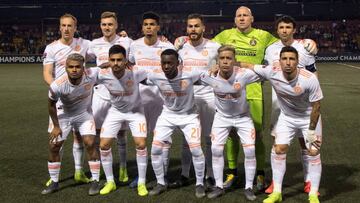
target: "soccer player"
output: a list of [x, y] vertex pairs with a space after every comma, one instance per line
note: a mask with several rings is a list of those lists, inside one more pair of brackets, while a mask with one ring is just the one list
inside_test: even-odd
[[246, 85], [261, 79], [253, 72], [246, 69], [233, 66], [236, 62], [235, 57], [235, 50], [232, 46], [224, 45], [218, 49], [218, 59], [219, 71], [216, 77], [211, 77], [204, 73], [201, 78], [202, 82], [212, 87], [215, 95], [216, 111], [211, 133], [212, 147], [212, 162], [216, 184], [216, 188], [208, 194], [208, 198], [215, 198], [223, 194], [224, 194], [223, 183], [224, 158], [223, 156], [224, 146], [230, 131], [233, 126], [236, 130], [237, 134], [240, 138], [242, 144], [245, 157], [244, 159], [245, 175], [245, 190], [244, 194], [247, 200], [254, 201], [256, 198], [253, 191], [253, 185], [256, 169], [255, 146], [255, 128], [249, 112], [249, 107], [246, 100]]
[[[187, 19], [187, 32], [189, 39], [178, 52], [180, 57], [183, 61], [184, 69], [191, 72], [199, 72], [208, 70], [216, 63], [217, 51], [220, 46], [219, 44], [211, 41], [203, 37], [205, 29], [204, 20], [200, 14], [190, 14]], [[214, 185], [214, 179], [211, 160], [211, 141], [210, 134], [215, 111], [214, 94], [211, 87], [200, 85], [194, 86], [195, 103], [199, 112], [200, 118], [202, 137], [205, 138], [206, 148], [205, 152], [206, 176], [206, 185], [210, 186]], [[184, 143], [182, 155], [182, 171], [180, 179], [169, 185], [171, 187], [180, 187], [189, 183], [189, 174], [191, 163], [191, 155], [188, 145], [184, 139]]]
[[152, 73], [149, 73], [147, 81], [147, 85], [154, 85], [159, 89], [164, 101], [163, 109], [156, 123], [152, 145], [151, 153], [153, 170], [154, 170], [157, 180], [157, 185], [148, 193], [151, 195], [157, 195], [167, 190], [167, 185], [164, 178], [164, 170], [163, 149], [165, 142], [169, 140], [175, 128], [181, 129], [189, 146], [192, 155], [195, 173], [196, 175], [196, 197], [201, 198], [205, 196], [205, 190], [203, 184], [205, 165], [204, 156], [201, 147], [201, 130], [200, 126], [199, 115], [196, 111], [194, 99], [193, 84], [199, 80], [199, 74], [190, 73], [183, 70], [179, 63], [178, 53], [172, 49], [167, 49], [161, 53], [161, 69], [154, 70]]
[[[118, 44], [122, 46], [126, 49], [126, 53], [128, 54], [131, 41], [129, 39], [118, 36], [116, 32], [118, 25], [116, 14], [113, 12], [106, 11], [101, 14], [100, 26], [103, 36], [92, 41], [89, 48], [88, 53], [91, 57], [95, 57], [97, 66], [103, 65], [108, 63], [108, 52], [110, 47], [115, 44]], [[94, 117], [98, 136], [100, 135], [100, 130], [109, 109], [111, 105], [110, 102], [110, 96], [109, 92], [105, 86], [101, 84], [94, 87], [94, 93], [92, 101], [92, 109]], [[117, 144], [119, 153], [119, 179], [120, 183], [124, 183], [128, 182], [128, 177], [126, 163], [126, 141], [127, 143], [125, 131], [121, 130], [118, 134]]]
[[[144, 37], [138, 39], [133, 42], [130, 47], [129, 61], [134, 64], [140, 69], [144, 69], [149, 71], [156, 69], [160, 69], [160, 55], [163, 50], [168, 49], [174, 49], [174, 46], [169, 42], [161, 41], [158, 35], [160, 28], [160, 18], [158, 14], [151, 12], [147, 12], [143, 14], [142, 30]], [[142, 102], [144, 106], [145, 116], [147, 124], [147, 129], [149, 133], [153, 131], [158, 117], [162, 111], [162, 107], [163, 101], [160, 96], [158, 88], [154, 86], [147, 86], [140, 84], [140, 94]], [[168, 141], [163, 149], [164, 151], [164, 158], [167, 159], [169, 151], [168, 150], [170, 147], [170, 142]], [[167, 170], [168, 161], [164, 161], [165, 166], [165, 170]], [[134, 184], [130, 184], [130, 186], [134, 186]]]
[[318, 189], [321, 177], [322, 165], [321, 167], [320, 148], [322, 141], [322, 128], [320, 116], [320, 102], [323, 97], [319, 82], [315, 74], [302, 68], [298, 67], [299, 56], [297, 51], [294, 47], [286, 46], [280, 50], [280, 67], [272, 66], [263, 67], [255, 66], [254, 71], [261, 77], [269, 81], [277, 94], [278, 102], [281, 111], [278, 120], [275, 130], [275, 141], [271, 153], [271, 162], [274, 186], [273, 191], [263, 202], [266, 203], [282, 202], [282, 183], [286, 168], [286, 156], [292, 139], [296, 136], [304, 137], [309, 156], [309, 161], [308, 170], [311, 171], [310, 176], [311, 186], [309, 194], [309, 202], [314, 203], [319, 202], [318, 197]]
[[[279, 54], [282, 48], [286, 46], [291, 46], [295, 48], [298, 52], [299, 56], [299, 62], [298, 66], [305, 68], [309, 71], [317, 74], [315, 62], [315, 56], [303, 47], [307, 40], [303, 39], [298, 40], [294, 39], [294, 35], [296, 31], [296, 23], [294, 19], [289, 16], [285, 15], [276, 20], [275, 27], [280, 40], [274, 43], [267, 48], [265, 54], [265, 59], [268, 64], [274, 66], [279, 67], [280, 56]], [[309, 193], [311, 187], [311, 183], [309, 179], [308, 163], [309, 157], [308, 151], [305, 145], [303, 137], [299, 137], [299, 142], [301, 146], [301, 151], [304, 170], [304, 192]], [[275, 127], [280, 113], [280, 109], [278, 103], [276, 94], [273, 87], [272, 89], [272, 101], [271, 124], [272, 136], [276, 137], [275, 136]], [[273, 185], [272, 183], [266, 190], [265, 192], [269, 194], [272, 193]]]
[[116, 189], [112, 168], [113, 164], [111, 145], [122, 125], [129, 125], [136, 145], [136, 155], [139, 178], [138, 179], [138, 193], [140, 196], [144, 196], [148, 194], [145, 183], [147, 166], [147, 157], [146, 138], [147, 134], [146, 127], [146, 122], [143, 107], [141, 103], [139, 91], [139, 83], [147, 78], [147, 73], [145, 70], [133, 71], [126, 68], [127, 59], [126, 58], [126, 49], [119, 45], [113, 45], [109, 51], [109, 58], [110, 68], [101, 70], [98, 77], [99, 83], [104, 85], [110, 91], [110, 96], [111, 106], [102, 127], [100, 138], [100, 150], [102, 165], [106, 176], [107, 182], [104, 187], [100, 192], [101, 195], [107, 194]]
[[[65, 74], [51, 83], [49, 90], [49, 97], [48, 104], [49, 114], [53, 123], [53, 127], [49, 135], [49, 153], [48, 168], [51, 182], [42, 192], [42, 194], [49, 194], [59, 190], [59, 183], [58, 185], [61, 164], [60, 155], [60, 150], [69, 133], [73, 129], [81, 134], [84, 141], [89, 161], [88, 162], [92, 176], [92, 180], [88, 195], [95, 195], [99, 193], [99, 180], [100, 166], [99, 153], [95, 145], [95, 125], [93, 117], [91, 113], [90, 108], [92, 93], [92, 89], [97, 79], [98, 68], [90, 69], [86, 74], [84, 71], [84, 57], [76, 52], [68, 56], [66, 60], [66, 74]], [[57, 100], [61, 100], [63, 107], [63, 113], [60, 117], [57, 113]]]
[[[59, 28], [61, 35], [60, 39], [57, 40], [46, 46], [44, 53], [43, 70], [43, 77], [46, 83], [49, 85], [55, 80], [66, 74], [65, 73], [65, 62], [68, 56], [72, 53], [78, 53], [85, 57], [89, 46], [90, 41], [79, 38], [74, 38], [74, 34], [77, 29], [77, 19], [73, 15], [69, 14], [65, 14], [60, 17], [60, 24]], [[84, 149], [83, 142], [80, 135], [74, 135], [73, 150], [73, 154], [75, 166], [75, 171], [74, 178], [75, 182], [80, 183], [88, 183], [90, 179], [88, 179], [83, 171], [83, 151]], [[57, 112], [59, 117], [61, 117], [63, 113], [63, 108], [60, 100], [57, 104]], [[53, 125], [51, 119], [49, 119], [49, 125], [48, 132], [51, 133]], [[48, 180], [47, 185], [51, 184]]]

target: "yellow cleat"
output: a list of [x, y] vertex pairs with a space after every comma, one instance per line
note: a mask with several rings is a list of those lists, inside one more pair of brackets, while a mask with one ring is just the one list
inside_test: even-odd
[[90, 180], [85, 174], [83, 171], [84, 170], [78, 170], [80, 171], [76, 171], [74, 175], [74, 179], [76, 183], [89, 183], [90, 181]]
[[148, 191], [146, 187], [145, 183], [141, 183], [140, 184], [139, 183], [137, 188], [138, 192], [139, 197], [140, 196], [144, 196], [148, 195]]
[[45, 186], [47, 186], [48, 187], [52, 182], [51, 178], [46, 182]]
[[106, 182], [105, 186], [100, 190], [100, 194], [102, 195], [106, 195], [110, 193], [111, 192], [116, 190], [116, 185], [114, 181], [110, 181]]
[[121, 167], [119, 170], [119, 179], [120, 183], [125, 183], [129, 181], [127, 170], [127, 168]]
[[318, 200], [318, 195], [314, 194], [310, 195], [309, 196], [309, 200], [308, 198], [309, 202], [310, 203], [320, 203], [319, 198]]
[[227, 174], [227, 176], [225, 182], [223, 183], [223, 187], [225, 190], [230, 188], [234, 185], [238, 178], [238, 177], [232, 174]]
[[268, 198], [265, 199], [264, 198], [263, 203], [273, 203], [282, 202], [282, 194], [279, 192], [275, 192], [271, 193], [269, 196], [268, 194]]

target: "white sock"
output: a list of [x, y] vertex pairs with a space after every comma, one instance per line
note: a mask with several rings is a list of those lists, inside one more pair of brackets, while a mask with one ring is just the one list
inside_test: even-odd
[[183, 138], [182, 152], [181, 157], [181, 169], [182, 167], [181, 174], [183, 176], [189, 178], [190, 168], [191, 167], [192, 155], [188, 144], [186, 140], [186, 139]]
[[117, 138], [117, 144], [119, 155], [119, 164], [120, 168], [126, 168], [127, 160], [127, 139], [126, 132], [124, 131], [119, 131]]
[[73, 143], [73, 155], [75, 167], [75, 171], [78, 171], [83, 169], [84, 155], [83, 157], [84, 151], [84, 147], [83, 143], [79, 143], [75, 141]]
[[136, 149], [136, 156], [138, 171], [138, 184], [144, 183], [146, 182], [146, 178], [147, 162], [147, 148], [145, 147], [146, 148], [142, 150], [140, 149]]
[[201, 148], [200, 144], [190, 144], [190, 149], [192, 154], [194, 167], [196, 178], [196, 185], [203, 185], [205, 168], [205, 160], [203, 152]]
[[246, 178], [245, 189], [251, 188], [252, 190], [253, 186], [253, 183], [256, 171], [256, 164], [255, 149], [255, 145], [243, 145], [244, 156], [245, 156], [244, 160], [245, 176]]
[[162, 143], [158, 141], [153, 141], [151, 152], [151, 157], [152, 165], [155, 175], [157, 179], [157, 183], [164, 185], [165, 185], [164, 176], [164, 166], [162, 154], [163, 150], [162, 147]]
[[94, 160], [96, 161], [88, 161], [89, 166], [92, 176], [91, 180], [92, 179], [94, 181], [99, 181], [100, 175], [100, 161], [98, 160]]
[[50, 177], [50, 178], [53, 182], [57, 182], [59, 181], [59, 177], [61, 165], [61, 162], [48, 162], [48, 169]]
[[164, 142], [166, 143], [163, 143], [162, 150], [162, 157], [164, 170], [164, 174], [167, 174], [168, 169], [169, 165], [169, 156], [171, 145], [172, 144], [168, 142]]
[[224, 149], [224, 145], [212, 145], [212, 165], [216, 186], [220, 188], [223, 188], [223, 179], [224, 161], [224, 154], [223, 156]]
[[113, 161], [112, 152], [111, 148], [107, 150], [101, 150], [100, 148], [100, 154], [102, 166], [106, 177], [107, 182], [112, 181], [114, 181], [113, 168]]
[[310, 181], [308, 173], [308, 166], [309, 162], [308, 164], [309, 159], [308, 150], [306, 149], [301, 149], [302, 165], [303, 165], [304, 181], [305, 182], [306, 182]]
[[273, 176], [274, 188], [273, 192], [280, 192], [281, 194], [282, 189], [282, 185], [283, 179], [286, 169], [286, 154], [277, 154], [276, 155], [275, 150], [273, 146], [271, 153], [271, 162], [272, 172]]
[[321, 178], [322, 168], [320, 154], [319, 154], [315, 156], [309, 156], [309, 162], [308, 169], [311, 186], [309, 194], [317, 194]]

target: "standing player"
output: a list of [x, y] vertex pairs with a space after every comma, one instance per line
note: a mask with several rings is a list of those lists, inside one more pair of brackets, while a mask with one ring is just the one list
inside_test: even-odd
[[310, 203], [315, 203], [319, 202], [318, 197], [318, 189], [320, 182], [322, 168], [320, 156], [320, 148], [322, 140], [322, 129], [320, 115], [320, 101], [323, 97], [319, 82], [316, 75], [304, 69], [298, 67], [298, 53], [294, 47], [287, 46], [281, 49], [280, 56], [280, 67], [268, 66], [266, 68], [255, 66], [254, 71], [262, 78], [269, 80], [277, 95], [279, 107], [281, 111], [275, 130], [275, 141], [271, 153], [271, 162], [273, 177], [273, 183], [274, 185], [273, 192], [262, 202], [267, 203], [282, 202], [282, 185], [283, 179], [286, 169], [286, 157], [291, 141], [296, 136], [304, 137], [306, 146], [309, 154], [309, 161], [308, 170], [311, 171], [310, 176], [311, 186], [309, 194], [309, 199]]
[[[113, 12], [106, 11], [101, 14], [101, 19], [100, 26], [103, 36], [92, 41], [89, 48], [88, 53], [91, 57], [96, 57], [96, 62], [97, 66], [103, 65], [108, 62], [108, 52], [110, 47], [115, 44], [119, 44], [125, 48], [127, 54], [128, 54], [131, 41], [127, 38], [121, 37], [115, 34], [118, 27], [118, 24], [116, 14]], [[100, 84], [94, 88], [94, 93], [92, 103], [92, 108], [96, 126], [97, 135], [100, 136], [100, 130], [109, 109], [111, 105], [110, 102], [110, 95], [107, 89], [104, 85]], [[125, 131], [121, 130], [118, 135], [117, 143], [119, 154], [120, 161], [119, 174], [119, 181], [122, 183], [128, 182], [128, 177], [126, 165], [126, 138]]]
[[[156, 69], [160, 69], [161, 65], [160, 60], [160, 55], [163, 50], [168, 49], [174, 49], [174, 46], [169, 42], [165, 42], [160, 40], [158, 33], [160, 29], [160, 17], [155, 13], [151, 12], [147, 12], [143, 14], [142, 30], [144, 37], [138, 39], [133, 42], [130, 47], [129, 61], [137, 66], [140, 70], [143, 69], [150, 71]], [[161, 112], [163, 102], [159, 94], [159, 91], [157, 87], [147, 86], [140, 84], [140, 94], [142, 102], [144, 106], [145, 115], [147, 123], [147, 128], [148, 132], [153, 132], [157, 119]], [[170, 147], [170, 142], [167, 142], [164, 148], [164, 156], [166, 160], [168, 156], [168, 150]], [[168, 161], [165, 161], [165, 170], [167, 170]], [[135, 184], [131, 184], [132, 187]]]
[[[277, 20], [275, 24], [278, 36], [279, 36], [280, 40], [269, 46], [266, 50], [265, 55], [265, 59], [268, 64], [274, 66], [279, 67], [280, 56], [279, 54], [282, 48], [286, 46], [291, 46], [295, 48], [298, 52], [299, 56], [299, 62], [298, 66], [305, 68], [309, 71], [317, 74], [315, 62], [315, 56], [308, 51], [304, 48], [304, 44], [308, 40], [295, 40], [294, 35], [296, 31], [296, 23], [294, 19], [290, 16], [284, 15]], [[304, 192], [309, 193], [311, 187], [311, 183], [309, 179], [308, 163], [309, 157], [308, 151], [305, 145], [303, 137], [299, 137], [299, 142], [301, 146], [301, 150], [302, 158], [304, 169]], [[275, 137], [275, 127], [280, 113], [280, 109], [278, 103], [276, 94], [273, 87], [272, 89], [272, 104], [271, 121], [271, 125], [270, 129], [272, 130], [271, 134]], [[269, 194], [272, 193], [273, 185], [272, 183], [265, 192]]]
[[100, 138], [100, 149], [102, 165], [106, 176], [107, 182], [105, 186], [100, 192], [100, 194], [107, 194], [116, 189], [112, 168], [113, 166], [111, 147], [112, 142], [122, 125], [129, 125], [136, 145], [136, 155], [139, 178], [138, 179], [138, 193], [140, 196], [144, 196], [148, 194], [145, 184], [147, 164], [147, 157], [146, 138], [147, 134], [146, 127], [146, 122], [143, 107], [142, 108], [139, 92], [139, 83], [147, 78], [147, 73], [145, 70], [139, 71], [133, 71], [126, 68], [127, 59], [126, 58], [126, 49], [119, 45], [113, 45], [109, 51], [109, 58], [110, 68], [101, 70], [98, 77], [99, 83], [103, 84], [110, 91], [111, 106], [102, 127]]
[[[181, 59], [186, 70], [194, 73], [209, 70], [211, 66], [216, 63], [217, 51], [220, 45], [205, 38], [203, 36], [205, 30], [204, 19], [200, 14], [190, 14], [187, 19], [187, 32], [189, 39], [178, 52]], [[214, 94], [211, 87], [200, 85], [194, 86], [195, 103], [199, 112], [200, 117], [202, 137], [205, 138], [206, 148], [205, 152], [206, 176], [206, 185], [214, 185], [214, 178], [211, 161], [211, 142], [210, 133], [215, 111]], [[184, 142], [182, 157], [182, 177], [170, 185], [172, 187], [177, 187], [185, 185], [189, 183], [189, 174], [191, 162], [191, 154], [189, 150], [189, 146]]]
[[256, 170], [255, 145], [255, 129], [249, 113], [249, 108], [246, 99], [246, 93], [245, 89], [246, 85], [260, 79], [255, 73], [249, 70], [233, 66], [235, 63], [235, 49], [228, 45], [222, 45], [218, 51], [218, 58], [219, 72], [216, 77], [210, 77], [205, 74], [201, 77], [202, 82], [212, 87], [215, 94], [216, 111], [211, 134], [212, 146], [212, 162], [216, 184], [215, 190], [208, 194], [208, 198], [215, 198], [223, 194], [224, 194], [223, 183], [223, 178], [224, 160], [223, 153], [226, 140], [232, 127], [236, 128], [237, 134], [240, 138], [242, 144], [245, 157], [244, 163], [245, 171], [245, 190], [244, 194], [247, 200], [254, 201], [256, 198], [253, 191], [253, 182]]
[[[84, 72], [84, 57], [76, 52], [68, 56], [66, 60], [66, 74], [65, 74], [51, 83], [49, 90], [49, 99], [48, 101], [49, 113], [54, 126], [51, 131], [49, 137], [49, 155], [48, 168], [51, 182], [42, 192], [42, 194], [49, 194], [59, 190], [59, 185], [58, 184], [61, 164], [60, 155], [60, 150], [67, 136], [72, 129], [80, 133], [83, 138], [89, 160], [88, 162], [92, 176], [92, 182], [89, 191], [89, 195], [95, 195], [99, 193], [99, 183], [100, 163], [98, 150], [96, 149], [95, 142], [95, 131], [94, 120], [90, 108], [91, 103], [92, 89], [97, 79], [98, 68], [92, 69], [87, 73]], [[57, 100], [61, 100], [63, 107], [63, 113], [60, 117], [57, 113]]]
[[167, 190], [167, 185], [164, 178], [164, 170], [163, 149], [165, 142], [169, 140], [175, 128], [180, 128], [183, 132], [189, 146], [192, 155], [196, 177], [196, 197], [201, 198], [205, 196], [205, 190], [203, 184], [205, 164], [204, 156], [201, 147], [201, 131], [199, 118], [194, 101], [193, 84], [194, 83], [199, 80], [199, 74], [185, 72], [179, 64], [178, 53], [172, 49], [167, 49], [161, 53], [161, 69], [155, 70], [151, 73], [148, 76], [147, 84], [157, 86], [159, 89], [164, 101], [163, 110], [156, 123], [152, 145], [151, 154], [152, 160], [152, 164], [157, 180], [157, 185], [150, 191], [149, 195], [157, 195]]
[[[59, 78], [65, 74], [65, 62], [68, 56], [72, 53], [78, 53], [85, 57], [89, 46], [90, 41], [79, 38], [74, 38], [74, 34], [77, 29], [77, 19], [73, 15], [69, 14], [65, 14], [60, 17], [60, 25], [59, 27], [61, 35], [60, 39], [55, 41], [47, 46], [44, 52], [43, 71], [43, 75], [45, 82], [49, 85], [55, 80]], [[75, 171], [74, 178], [75, 182], [80, 183], [87, 183], [90, 181], [86, 176], [83, 171], [83, 151], [84, 149], [83, 142], [80, 135], [74, 135], [73, 150], [73, 154], [75, 165]], [[59, 117], [62, 117], [63, 113], [63, 108], [60, 100], [57, 104], [57, 112]], [[51, 119], [50, 118], [48, 132], [51, 133], [53, 126]], [[47, 181], [47, 185], [51, 184]]]

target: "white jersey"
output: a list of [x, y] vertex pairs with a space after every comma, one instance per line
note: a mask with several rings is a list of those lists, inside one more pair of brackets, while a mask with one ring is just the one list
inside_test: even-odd
[[[147, 71], [142, 71], [130, 70], [126, 69], [124, 75], [119, 79], [114, 76], [111, 68], [106, 68], [108, 69], [103, 69], [99, 72], [98, 81], [106, 87], [110, 93], [110, 99], [112, 106], [121, 112], [126, 113], [131, 111], [136, 108], [141, 106], [141, 101], [139, 91], [139, 83], [147, 78]], [[136, 69], [136, 67], [133, 68]]]
[[254, 71], [260, 76], [265, 79], [269, 80], [276, 93], [281, 111], [281, 112], [290, 117], [305, 117], [310, 116], [312, 108], [311, 106], [311, 102], [319, 101], [323, 98], [323, 94], [318, 80], [316, 76], [312, 73], [302, 68], [297, 68], [297, 75], [291, 82], [284, 78], [283, 73], [280, 67], [270, 66], [263, 67], [265, 66], [255, 65]]
[[73, 38], [72, 44], [68, 45], [63, 44], [60, 40], [57, 40], [46, 46], [43, 57], [44, 57], [43, 64], [44, 65], [50, 64], [54, 64], [54, 67], [53, 78], [56, 79], [60, 77], [66, 73], [65, 68], [66, 64], [66, 60], [69, 55], [73, 53], [78, 53], [85, 57], [91, 41], [80, 38]]
[[79, 85], [74, 85], [70, 83], [67, 73], [61, 77], [57, 79], [50, 85], [49, 98], [52, 100], [56, 101], [60, 100], [63, 105], [64, 113], [71, 116], [79, 114], [89, 110], [91, 106], [92, 92], [93, 87], [97, 80], [97, 76], [100, 69], [98, 68], [91, 68], [86, 70]]
[[114, 45], [120, 45], [125, 48], [126, 52], [126, 56], [128, 59], [129, 50], [131, 42], [129, 38], [124, 38], [117, 35], [116, 35], [114, 39], [110, 42], [108, 41], [103, 37], [98, 38], [91, 41], [88, 52], [89, 56], [96, 57], [96, 62], [97, 66], [99, 66], [104, 63], [108, 62], [109, 54], [109, 49]]
[[[315, 56], [309, 53], [304, 47], [304, 40], [294, 40], [294, 42], [290, 45], [293, 47], [298, 51], [299, 61], [299, 62], [298, 66], [304, 68], [308, 67], [307, 66], [315, 64]], [[285, 47], [285, 45], [279, 40], [268, 47], [265, 52], [265, 59], [269, 65], [280, 67], [280, 52], [283, 47]]]
[[180, 65], [178, 68], [178, 74], [175, 78], [171, 79], [166, 78], [165, 74], [159, 69], [158, 71], [151, 72], [148, 74], [147, 85], [156, 85], [159, 89], [162, 97], [164, 101], [164, 106], [163, 104], [164, 111], [180, 114], [187, 114], [194, 113], [195, 109], [194, 96], [193, 87], [193, 83], [199, 80], [200, 75], [192, 73], [182, 71], [182, 67]]
[[[195, 47], [189, 43], [191, 41], [186, 42], [182, 48], [178, 51], [179, 55], [183, 62], [184, 69], [191, 72], [195, 71], [200, 72], [208, 71], [212, 66], [216, 64], [216, 59], [218, 54], [217, 51], [221, 45], [215, 42], [213, 42], [207, 39], [203, 39], [203, 42], [199, 45]], [[212, 94], [212, 88], [208, 86], [198, 85], [194, 87], [194, 92], [195, 96], [199, 96], [208, 94]]]
[[163, 42], [159, 40], [153, 45], [150, 46], [145, 44], [144, 39], [144, 37], [134, 41], [133, 42], [130, 46], [129, 61], [132, 63], [136, 64], [139, 68], [140, 69], [147, 69], [147, 70], [151, 69], [156, 69], [160, 68], [161, 64], [160, 59], [161, 52], [167, 49], [174, 49], [175, 51], [174, 45], [169, 42]]
[[201, 74], [201, 82], [212, 87], [215, 95], [215, 102], [216, 108], [218, 113], [225, 117], [244, 116], [249, 113], [249, 108], [248, 104], [246, 100], [246, 85], [257, 81], [260, 79], [259, 76], [252, 71], [244, 68], [234, 67], [234, 71], [230, 78], [226, 80], [218, 74], [216, 77], [210, 76], [206, 73]]

